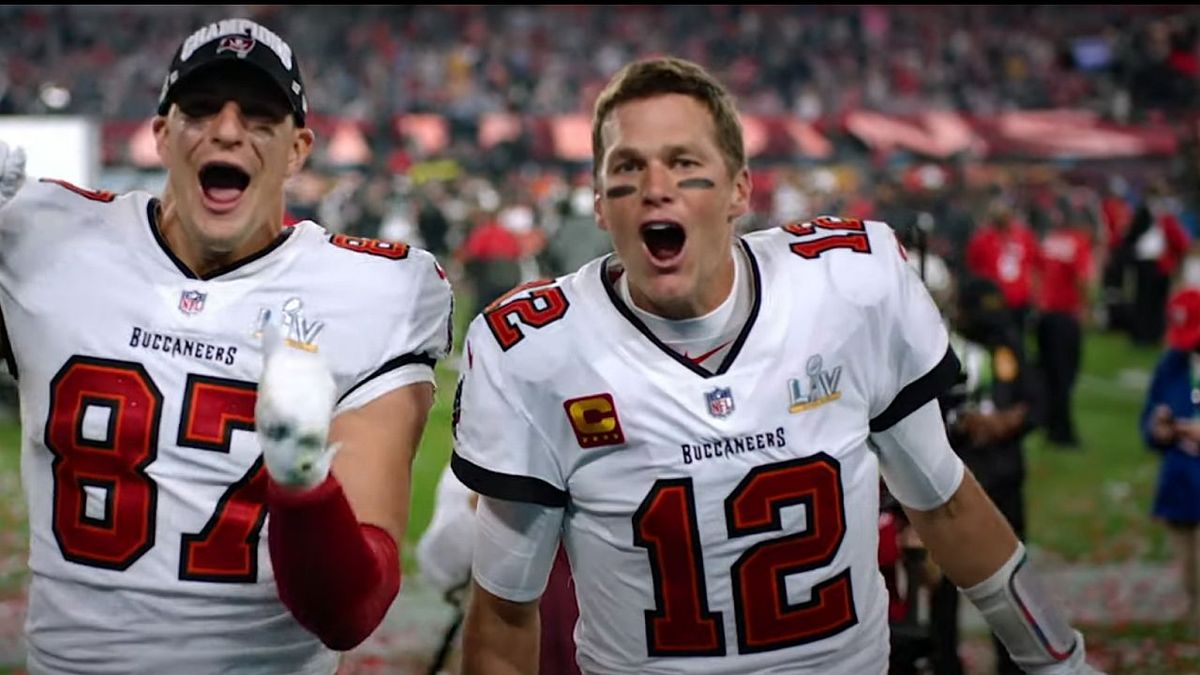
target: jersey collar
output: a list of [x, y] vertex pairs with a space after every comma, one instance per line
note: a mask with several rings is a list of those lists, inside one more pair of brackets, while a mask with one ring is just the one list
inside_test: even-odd
[[612, 253], [599, 264], [600, 283], [614, 309], [655, 347], [673, 360], [694, 373], [705, 379], [725, 374], [732, 366], [756, 322], [762, 302], [762, 282], [758, 262], [753, 252], [743, 239], [738, 238], [738, 243], [745, 254], [748, 265], [752, 287], [752, 304], [750, 311], [729, 352], [715, 371], [710, 371], [672, 349], [660, 340], [645, 324], [620, 298], [615, 286], [615, 281], [620, 274], [619, 262]]
[[147, 204], [147, 221], [154, 240], [166, 256], [186, 278], [204, 281], [212, 280], [230, 274], [247, 266], [269, 255], [292, 237], [294, 228], [287, 227], [267, 246], [252, 254], [234, 262], [203, 275], [197, 274], [175, 255], [160, 232], [158, 219], [160, 201], [156, 198], [151, 198]]

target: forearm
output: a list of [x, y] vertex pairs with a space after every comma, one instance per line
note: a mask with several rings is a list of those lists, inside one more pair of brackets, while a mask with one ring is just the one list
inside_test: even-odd
[[933, 558], [953, 582], [960, 587], [969, 587], [986, 579], [1003, 565], [1017, 547], [1018, 540], [1010, 525], [996, 508], [970, 471], [964, 473], [962, 483], [948, 502], [928, 512], [905, 508], [906, 514]]
[[365, 640], [379, 625], [399, 591], [401, 576], [398, 546], [390, 534], [380, 527], [359, 522], [335, 477], [331, 476], [321, 486], [304, 492], [287, 491], [271, 481], [268, 493], [269, 526], [268, 531], [270, 555], [280, 599], [301, 625], [313, 633], [332, 649], [347, 651]]
[[974, 478], [968, 472], [956, 494], [945, 505], [930, 511], [908, 511], [914, 526], [948, 576], [983, 615], [989, 626], [1004, 644], [1012, 658], [1027, 672], [1048, 675], [1059, 675], [1089, 673], [1082, 636], [1073, 629], [1029, 565], [1024, 547]]
[[520, 603], [508, 601], [492, 594], [475, 582], [472, 585], [472, 598], [465, 622], [463, 641], [463, 675], [536, 675], [538, 669], [540, 624], [537, 601]]

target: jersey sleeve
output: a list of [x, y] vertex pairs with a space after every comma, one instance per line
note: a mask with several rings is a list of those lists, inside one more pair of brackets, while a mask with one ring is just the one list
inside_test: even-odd
[[10, 287], [43, 268], [46, 263], [45, 249], [53, 245], [56, 238], [66, 235], [68, 224], [85, 221], [96, 216], [84, 210], [89, 203], [76, 188], [64, 188], [61, 182], [38, 181], [27, 178], [25, 184], [12, 199], [0, 207], [0, 282]]
[[473, 323], [466, 340], [463, 368], [456, 396], [454, 419], [454, 449], [450, 464], [457, 477], [471, 489], [487, 497], [558, 507], [566, 506], [567, 498], [564, 475], [559, 460], [522, 401], [522, 391], [513, 373], [507, 372], [512, 366], [504, 360], [506, 353], [502, 351], [480, 316]]
[[[6, 304], [10, 312], [26, 301], [26, 295], [37, 285], [48, 269], [70, 265], [55, 261], [56, 257], [84, 249], [78, 234], [107, 216], [102, 210], [119, 198], [114, 193], [87, 190], [59, 180], [26, 178], [24, 184], [9, 201], [0, 206], [0, 314], [4, 313]], [[0, 315], [0, 355], [11, 375], [17, 376], [17, 359]], [[121, 198], [121, 205], [127, 208], [136, 197], [131, 194]]]
[[881, 294], [879, 305], [873, 309], [875, 348], [870, 413], [871, 432], [883, 431], [936, 397], [953, 383], [959, 369], [959, 363], [949, 344], [948, 333], [941, 315], [917, 273], [904, 260], [894, 231], [883, 223], [871, 223], [872, 237], [881, 243], [875, 249], [883, 258], [883, 277], [887, 291]]
[[410, 266], [401, 278], [387, 277], [379, 282], [397, 285], [397, 292], [388, 302], [404, 310], [396, 312], [390, 325], [383, 327], [387, 332], [384, 350], [369, 367], [356, 374], [353, 384], [339, 397], [336, 412], [360, 407], [393, 390], [418, 382], [434, 382], [434, 365], [449, 352], [452, 341], [452, 325], [453, 299], [450, 285], [432, 255], [413, 248], [408, 259], [388, 262], [390, 266]]

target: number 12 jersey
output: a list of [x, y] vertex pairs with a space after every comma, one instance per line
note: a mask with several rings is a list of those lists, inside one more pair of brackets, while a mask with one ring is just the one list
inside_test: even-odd
[[576, 637], [580, 666], [590, 673], [885, 673], [888, 653], [887, 596], [877, 565], [878, 461], [867, 440], [928, 402], [953, 381], [958, 368], [940, 316], [916, 274], [906, 265], [892, 230], [882, 223], [824, 218], [746, 236], [735, 245], [748, 260], [756, 298], [749, 318], [720, 367], [712, 373], [662, 345], [620, 301], [614, 289], [615, 260], [602, 258], [555, 282], [533, 285], [497, 302], [472, 322], [460, 386], [453, 468], [467, 486], [490, 497], [533, 502], [566, 509], [563, 530], [581, 608]]

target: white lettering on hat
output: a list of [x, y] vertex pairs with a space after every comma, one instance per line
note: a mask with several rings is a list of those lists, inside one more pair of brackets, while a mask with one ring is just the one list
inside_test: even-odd
[[189, 36], [184, 42], [180, 55], [180, 61], [186, 61], [201, 47], [221, 37], [234, 34], [249, 34], [259, 43], [266, 45], [279, 59], [284, 68], [291, 71], [293, 67], [292, 52], [289, 46], [277, 35], [268, 29], [252, 21], [245, 19], [227, 19], [202, 27]]

